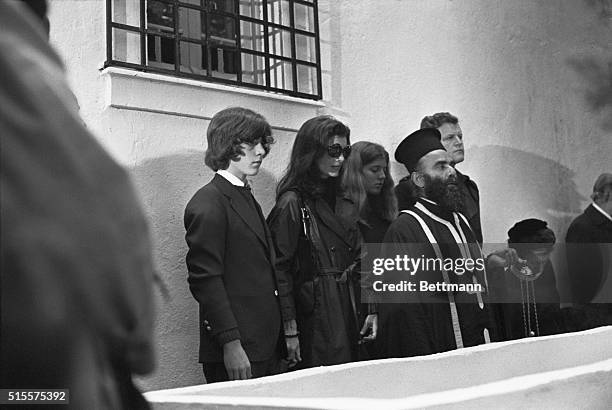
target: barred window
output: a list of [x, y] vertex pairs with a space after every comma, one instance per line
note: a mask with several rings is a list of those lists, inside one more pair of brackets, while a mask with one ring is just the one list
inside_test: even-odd
[[107, 60], [105, 66], [117, 66], [158, 73], [267, 90], [304, 98], [322, 99], [317, 0], [107, 0]]

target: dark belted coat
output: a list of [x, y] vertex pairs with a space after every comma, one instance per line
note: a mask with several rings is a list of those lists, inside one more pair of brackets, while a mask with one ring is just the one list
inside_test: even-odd
[[[293, 295], [303, 361], [301, 367], [338, 364], [356, 360], [356, 349], [358, 338], [356, 319], [357, 312], [351, 301], [349, 286], [353, 286], [353, 281], [346, 271], [355, 261], [359, 253], [359, 235], [357, 226], [349, 220], [341, 218], [328, 204], [324, 199], [304, 199], [304, 203], [308, 205], [312, 229], [318, 230], [319, 243], [314, 250], [306, 237], [302, 220], [300, 196], [294, 191], [289, 191], [282, 195], [268, 217], [268, 222], [274, 242], [277, 256], [276, 268], [279, 273], [288, 279]], [[341, 204], [342, 198], [337, 198], [336, 203]]]

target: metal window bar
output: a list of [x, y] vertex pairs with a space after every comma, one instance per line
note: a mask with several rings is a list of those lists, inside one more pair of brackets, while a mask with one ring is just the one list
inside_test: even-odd
[[147, 23], [146, 16], [146, 6], [145, 1], [140, 1], [140, 30], [141, 52], [141, 64], [146, 67], [148, 59], [146, 43], [147, 39], [145, 34], [144, 34]]
[[233, 2], [234, 6], [234, 19], [235, 33], [236, 53], [235, 60], [238, 59], [234, 63], [236, 66], [236, 77], [238, 84], [243, 83], [242, 78], [242, 45], [241, 41], [242, 37], [241, 26], [239, 17], [240, 11], [240, 7], [239, 0], [236, 0]]
[[298, 92], [297, 66], [296, 61], [296, 40], [294, 26], [295, 28], [294, 4], [293, 0], [289, 0], [289, 5], [290, 27], [294, 30], [291, 30], [290, 38], [291, 44], [291, 54], [292, 62], [291, 66], [293, 83], [292, 86], [294, 91]]
[[321, 62], [320, 39], [319, 25], [318, 12], [318, 1], [316, 0], [313, 3], [313, 16], [314, 24], [315, 40], [316, 58], [317, 66], [316, 70], [317, 76], [317, 99], [322, 99], [322, 83]]
[[174, 63], [175, 67], [174, 69], [176, 75], [180, 75], [181, 61], [180, 48], [179, 15], [178, 11], [179, 11], [178, 5], [176, 0], [174, 0], [173, 12], [174, 18], [174, 33], [175, 39], [174, 37], [175, 51], [174, 49], [175, 59]]
[[265, 85], [271, 88], [270, 62], [269, 47], [269, 38], [268, 34], [269, 30], [268, 20], [268, 0], [262, 0], [262, 6], [264, 33], [264, 49], [265, 53], [264, 57], [265, 71], [265, 79], [266, 77]]
[[[171, 35], [166, 35], [163, 31], [149, 30], [147, 0], [140, 0], [140, 17], [138, 27], [113, 21], [113, 0], [106, 0], [107, 31], [107, 60], [104, 66], [117, 66], [144, 71], [215, 82], [244, 86], [250, 88], [272, 91], [308, 99], [322, 99], [322, 91], [319, 24], [317, 0], [289, 0], [290, 21], [288, 26], [271, 22], [268, 15], [268, 3], [276, 0], [261, 0], [262, 19], [240, 14], [239, 0], [235, 0], [233, 12], [216, 9], [215, 14], [232, 18], [235, 26], [235, 41], [229, 49], [221, 45], [218, 49], [235, 52], [236, 80], [212, 76], [209, 18], [211, 0], [205, 0], [199, 5], [183, 2], [179, 0], [161, 0], [162, 2], [173, 6], [174, 27]], [[205, 41], [200, 42], [207, 52], [207, 75], [189, 73], [181, 71], [181, 54], [180, 47], [181, 41], [196, 43], [181, 38], [179, 7], [200, 10], [206, 20], [205, 29]], [[253, 57], [253, 72], [266, 73], [264, 85], [242, 81], [242, 60], [243, 50], [241, 42], [241, 20], [263, 25], [263, 52], [256, 50], [248, 50], [248, 54]], [[139, 33], [140, 64], [113, 59], [113, 29]], [[174, 48], [174, 69], [170, 70], [166, 68], [149, 65], [147, 43], [148, 37], [173, 39]], [[275, 55], [271, 49], [270, 38], [271, 30], [288, 30], [291, 38], [291, 56]], [[300, 92], [298, 88], [297, 64], [315, 68], [318, 88], [311, 93]], [[314, 27], [314, 33], [295, 28], [295, 4], [301, 4], [312, 8]], [[314, 38], [316, 61], [305, 61], [297, 58], [296, 34]], [[289, 63], [293, 80], [292, 89], [288, 90], [285, 83], [284, 67], [281, 76], [281, 86], [271, 87], [271, 72], [282, 62]], [[259, 69], [257, 56], [265, 59], [265, 67]], [[252, 15], [255, 15], [257, 4], [252, 3]], [[284, 41], [281, 34], [280, 47], [284, 47]], [[272, 58], [278, 62], [273, 66], [270, 62]], [[284, 18], [280, 12], [280, 19]], [[285, 24], [284, 20], [278, 22]]]

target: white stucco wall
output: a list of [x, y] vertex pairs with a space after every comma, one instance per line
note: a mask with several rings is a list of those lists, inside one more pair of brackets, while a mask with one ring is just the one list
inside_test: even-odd
[[[51, 40], [65, 60], [71, 84], [80, 103], [83, 119], [108, 150], [131, 170], [150, 220], [157, 266], [169, 290], [170, 300], [159, 299], [157, 333], [159, 369], [142, 383], [147, 390], [202, 383], [203, 377], [197, 361], [198, 333], [197, 306], [187, 289], [182, 219], [185, 203], [213, 174], [203, 166], [206, 126], [214, 113], [227, 106], [241, 105], [257, 110], [270, 120], [278, 140], [254, 182], [255, 194], [266, 212], [272, 208], [274, 184], [285, 167], [295, 131], [304, 120], [320, 113], [332, 113], [352, 126], [354, 141], [367, 139], [383, 143], [391, 153], [402, 137], [417, 128], [422, 116], [438, 111], [450, 111], [459, 116], [467, 145], [466, 162], [459, 167], [479, 182], [485, 240], [505, 241], [505, 231], [517, 220], [531, 216], [547, 219], [561, 238], [572, 216], [583, 208], [595, 177], [605, 170], [610, 171], [611, 136], [610, 105], [599, 110], [585, 99], [588, 91], [611, 87], [607, 63], [612, 60], [610, 0], [501, 1], [403, 0], [319, 0], [324, 98], [322, 103], [267, 95], [263, 93], [186, 81], [114, 69], [101, 71], [106, 55], [104, 0], [51, 0]], [[602, 75], [583, 62], [591, 60], [604, 71]], [[397, 180], [405, 172], [395, 163], [394, 174]]]

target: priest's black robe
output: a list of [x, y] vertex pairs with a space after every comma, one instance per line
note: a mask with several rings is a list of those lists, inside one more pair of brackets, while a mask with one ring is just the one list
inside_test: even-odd
[[552, 264], [549, 260], [544, 267], [542, 274], [534, 281], [529, 283], [529, 292], [530, 298], [527, 298], [527, 282], [521, 282], [508, 268], [497, 268], [489, 269], [488, 273], [489, 283], [490, 307], [494, 313], [498, 325], [497, 334], [501, 340], [513, 340], [529, 336], [529, 330], [533, 331], [535, 336], [551, 335], [565, 332], [565, 326], [560, 307], [560, 298], [556, 286], [556, 280]]
[[[486, 295], [469, 293], [462, 291], [453, 293], [460, 332], [459, 343], [454, 329], [448, 292], [412, 292], [406, 303], [381, 303], [379, 307], [380, 323], [379, 344], [383, 357], [403, 357], [429, 354], [482, 344], [495, 339], [493, 317], [485, 301], [479, 303]], [[483, 257], [474, 232], [459, 214], [446, 212], [433, 202], [420, 198], [409, 210], [420, 216], [430, 230], [439, 246], [443, 258], [461, 259], [466, 255], [475, 260]], [[390, 226], [385, 236], [385, 256], [389, 256], [389, 250], [397, 250], [399, 254], [408, 250], [411, 258], [436, 258], [436, 253], [425, 232], [418, 221], [413, 215], [402, 213]], [[474, 283], [474, 279], [486, 290], [485, 271], [467, 271], [462, 274], [457, 270], [447, 272], [451, 283]], [[417, 282], [424, 280], [431, 284], [444, 282], [443, 272], [439, 270], [430, 270], [417, 272], [410, 280]], [[451, 224], [452, 228], [440, 222], [442, 220]], [[460, 238], [459, 244], [456, 238]]]

